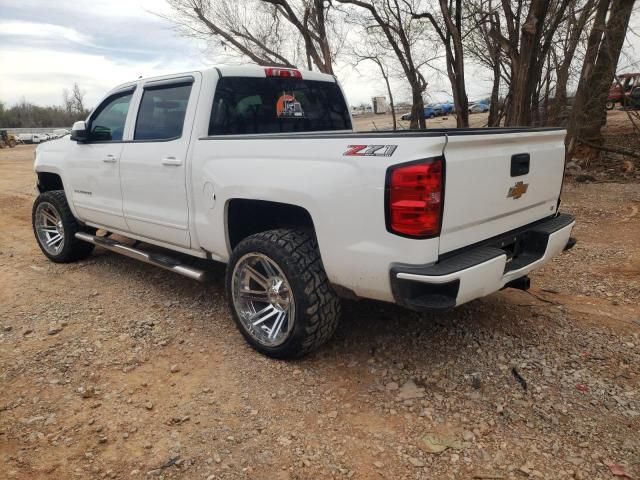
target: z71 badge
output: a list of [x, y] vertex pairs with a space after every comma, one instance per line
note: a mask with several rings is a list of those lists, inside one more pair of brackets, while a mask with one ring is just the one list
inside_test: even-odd
[[348, 150], [342, 154], [345, 156], [379, 156], [388, 157], [392, 156], [396, 149], [397, 149], [397, 145], [348, 145]]

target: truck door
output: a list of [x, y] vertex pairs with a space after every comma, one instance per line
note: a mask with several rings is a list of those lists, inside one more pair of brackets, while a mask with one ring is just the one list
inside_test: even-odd
[[137, 112], [133, 140], [125, 144], [120, 165], [124, 215], [130, 232], [183, 247], [190, 247], [189, 216], [186, 183], [186, 161], [200, 82], [199, 73], [175, 78], [148, 82], [144, 86]]
[[109, 96], [96, 108], [89, 120], [87, 127], [89, 131], [88, 140], [83, 143], [73, 143], [68, 156], [70, 187], [70, 196], [78, 214], [82, 220], [118, 230], [127, 230], [123, 215], [122, 196], [119, 173], [121, 153], [123, 148], [123, 137], [135, 86], [130, 86]]

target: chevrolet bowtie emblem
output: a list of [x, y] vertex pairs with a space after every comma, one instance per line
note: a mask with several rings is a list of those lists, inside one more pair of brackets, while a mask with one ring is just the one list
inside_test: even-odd
[[518, 181], [514, 186], [510, 187], [509, 192], [508, 190], [507, 198], [519, 199], [521, 197], [527, 192], [529, 184], [526, 184], [521, 181]]

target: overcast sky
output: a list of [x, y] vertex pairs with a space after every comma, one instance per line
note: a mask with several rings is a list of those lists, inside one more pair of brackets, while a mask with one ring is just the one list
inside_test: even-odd
[[[0, 100], [12, 105], [24, 98], [31, 102], [44, 105], [61, 103], [62, 91], [77, 82], [86, 93], [86, 103], [92, 106], [109, 90], [117, 84], [137, 78], [190, 70], [211, 66], [217, 63], [205, 46], [194, 40], [182, 38], [173, 32], [171, 24], [150, 12], [169, 13], [164, 0], [93, 0], [89, 3], [75, 0], [20, 0], [15, 2], [3, 2], [0, 21]], [[371, 69], [364, 67], [355, 72], [350, 66], [338, 65], [337, 74], [345, 88], [349, 102], [353, 105], [369, 101], [372, 95], [385, 94], [384, 85]], [[467, 87], [471, 98], [487, 96], [490, 91], [489, 73], [469, 66], [467, 74]], [[429, 92], [432, 98], [442, 100], [448, 97], [448, 82], [435, 74], [430, 80]], [[635, 35], [630, 40], [637, 48], [628, 50], [630, 56], [620, 62], [621, 67], [638, 59], [639, 41]], [[407, 85], [397, 84], [397, 97], [409, 98]], [[640, 23], [636, 17], [632, 23], [636, 29]]]

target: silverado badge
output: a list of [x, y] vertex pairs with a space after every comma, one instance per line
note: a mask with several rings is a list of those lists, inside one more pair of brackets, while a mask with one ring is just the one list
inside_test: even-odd
[[529, 184], [526, 184], [519, 180], [514, 186], [510, 187], [507, 196], [507, 198], [519, 199], [521, 197], [527, 192]]

